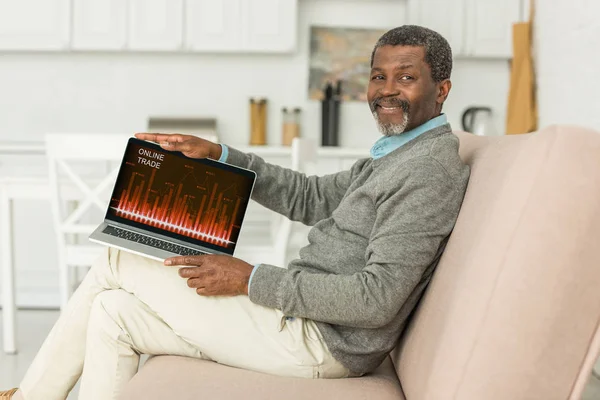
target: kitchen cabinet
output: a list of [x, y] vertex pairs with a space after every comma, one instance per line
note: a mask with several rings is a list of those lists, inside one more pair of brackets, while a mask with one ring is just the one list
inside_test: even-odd
[[0, 0], [0, 50], [33, 50], [114, 51], [179, 51], [241, 53], [245, 52], [262, 53], [282, 53], [295, 51], [297, 34], [298, 0]]
[[267, 53], [290, 52], [296, 49], [297, 33], [297, 0], [223, 0], [219, 2], [212, 0], [186, 0], [186, 29], [185, 38], [186, 48], [193, 51], [228, 52], [258, 52]]
[[512, 24], [521, 20], [521, 0], [467, 0], [466, 15], [467, 26], [466, 33], [466, 44], [467, 54], [483, 57], [503, 57], [508, 58], [512, 57]]
[[454, 56], [493, 58], [512, 58], [512, 23], [522, 21], [523, 0], [409, 0], [408, 7], [408, 23], [425, 26], [442, 34], [449, 42], [452, 48]]
[[186, 27], [185, 40], [186, 48], [190, 50], [217, 52], [227, 52], [241, 50], [241, 0], [223, 0], [219, 1], [209, 0], [187, 0], [185, 13], [186, 17], [185, 25]]
[[410, 24], [423, 26], [434, 30], [442, 35], [449, 43], [452, 49], [454, 56], [462, 55], [466, 53], [465, 44], [465, 20], [464, 16], [465, 10], [465, 0], [409, 0], [408, 7], [408, 20]]
[[77, 50], [125, 50], [127, 41], [127, 2], [122, 0], [73, 0], [73, 33], [71, 47]]
[[297, 1], [287, 0], [253, 0], [252, 2], [248, 1], [242, 1], [243, 31], [243, 50], [258, 52], [290, 52], [294, 50], [296, 46], [297, 18]]
[[0, 50], [58, 50], [68, 48], [70, 35], [70, 0], [0, 0]]
[[183, 0], [129, 0], [128, 39], [128, 48], [134, 50], [160, 51], [163, 50], [176, 50], [181, 48], [183, 44]]

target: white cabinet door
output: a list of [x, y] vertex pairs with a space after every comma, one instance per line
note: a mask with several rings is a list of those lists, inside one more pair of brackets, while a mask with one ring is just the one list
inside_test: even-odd
[[188, 49], [192, 50], [216, 52], [223, 52], [240, 51], [242, 47], [241, 35], [242, 31], [241, 26], [241, 1], [245, 2], [250, 0], [186, 0], [185, 44]]
[[183, 0], [130, 0], [128, 48], [136, 50], [175, 50], [181, 48], [183, 43]]
[[467, 13], [466, 42], [467, 52], [469, 55], [481, 57], [497, 57], [508, 58], [512, 57], [512, 24], [521, 20], [521, 0], [467, 0]]
[[463, 55], [465, 51], [464, 41], [465, 11], [465, 5], [464, 0], [409, 0], [408, 7], [408, 20], [410, 24], [420, 25], [431, 29], [442, 35], [449, 43], [452, 49], [453, 56]]
[[70, 0], [0, 0], [0, 50], [55, 50], [68, 48], [70, 31]]
[[253, 1], [242, 1], [243, 35], [243, 46], [245, 50], [256, 52], [289, 52], [294, 51], [296, 47], [297, 29], [297, 0], [251, 0]]
[[74, 49], [87, 50], [120, 50], [125, 49], [126, 45], [127, 35], [126, 27], [127, 21], [127, 1], [121, 0], [73, 0], [73, 31], [72, 46]]

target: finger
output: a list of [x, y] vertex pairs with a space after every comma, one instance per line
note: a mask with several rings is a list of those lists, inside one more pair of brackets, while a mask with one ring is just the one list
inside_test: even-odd
[[202, 288], [206, 286], [205, 280], [202, 278], [189, 278], [187, 281], [187, 286], [191, 288]]
[[196, 289], [196, 293], [199, 295], [204, 296], [215, 296], [219, 295], [219, 293], [209, 288], [205, 287], [200, 287]]
[[160, 146], [165, 149], [171, 151], [177, 151], [185, 153], [195, 150], [193, 142], [187, 138], [183, 138], [181, 141], [177, 141], [169, 140], [159, 143]]
[[137, 139], [149, 141], [153, 142], [158, 143], [160, 136], [162, 136], [161, 134], [151, 133], [147, 133], [141, 132], [143, 133], [135, 133], [134, 135]]
[[200, 267], [187, 267], [185, 268], [180, 268], [178, 272], [179, 275], [184, 278], [191, 278], [203, 277], [207, 276], [202, 274], [202, 268]]
[[157, 135], [152, 133], [135, 133], [134, 135], [137, 139], [150, 141], [155, 142], [157, 141]]
[[164, 265], [171, 266], [201, 266], [204, 261], [204, 255], [197, 255], [195, 256], [178, 256], [165, 259]]
[[133, 136], [141, 140], [146, 140], [151, 141], [157, 143], [167, 142], [181, 140], [176, 137], [180, 137], [183, 135], [177, 134], [154, 133], [137, 133]]
[[182, 147], [180, 143], [189, 142], [189, 135], [175, 134], [153, 133], [136, 133], [135, 135], [138, 139], [147, 140], [154, 142], [158, 144], [163, 148], [167, 150], [174, 151], [183, 151], [189, 147], [189, 143]]
[[205, 280], [210, 277], [215, 276], [215, 271], [212, 269], [205, 269], [205, 267], [201, 267], [195, 266], [197, 267], [190, 267], [180, 268], [178, 272], [181, 277], [186, 278], [197, 278]]

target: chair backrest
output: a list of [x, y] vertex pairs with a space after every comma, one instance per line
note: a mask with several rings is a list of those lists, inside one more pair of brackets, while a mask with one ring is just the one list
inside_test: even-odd
[[[309, 164], [317, 161], [317, 146], [315, 141], [311, 139], [299, 138], [295, 137], [292, 141], [291, 148], [291, 169], [300, 172], [307, 172], [306, 169]], [[275, 239], [276, 258], [279, 262], [278, 266], [287, 267], [287, 257], [290, 239], [294, 223], [286, 217], [281, 216], [277, 216], [275, 225], [273, 224], [274, 229], [272, 233]]]
[[[104, 213], [108, 204], [110, 193], [116, 177], [129, 135], [119, 134], [59, 133], [50, 133], [45, 136], [52, 209], [55, 226], [58, 234], [81, 233], [88, 234], [97, 226], [100, 221], [95, 221], [91, 223], [83, 223], [84, 216], [95, 207], [97, 211]], [[69, 201], [77, 205], [71, 210], [68, 206]], [[89, 164], [94, 164], [91, 170]]]
[[296, 137], [292, 140], [291, 149], [291, 168], [296, 171], [306, 172], [306, 168], [307, 164], [316, 162], [317, 156], [317, 147], [316, 143], [313, 139], [301, 138]]
[[406, 397], [412, 400], [465, 400], [578, 399], [598, 353], [600, 338], [597, 332], [600, 318], [600, 170], [600, 134], [580, 128], [552, 126], [534, 134], [489, 138], [459, 133], [461, 157], [471, 166], [471, 177], [457, 223], [431, 282], [399, 345], [392, 355]]

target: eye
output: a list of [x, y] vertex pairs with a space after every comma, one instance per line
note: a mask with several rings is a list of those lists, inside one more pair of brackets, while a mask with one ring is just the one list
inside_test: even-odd
[[413, 80], [415, 79], [411, 76], [407, 75], [402, 75], [404, 76], [401, 76], [400, 80], [408, 81], [409, 80]]
[[375, 75], [371, 77], [371, 80], [379, 80], [384, 79], [384, 76], [380, 74], [376, 75]]

